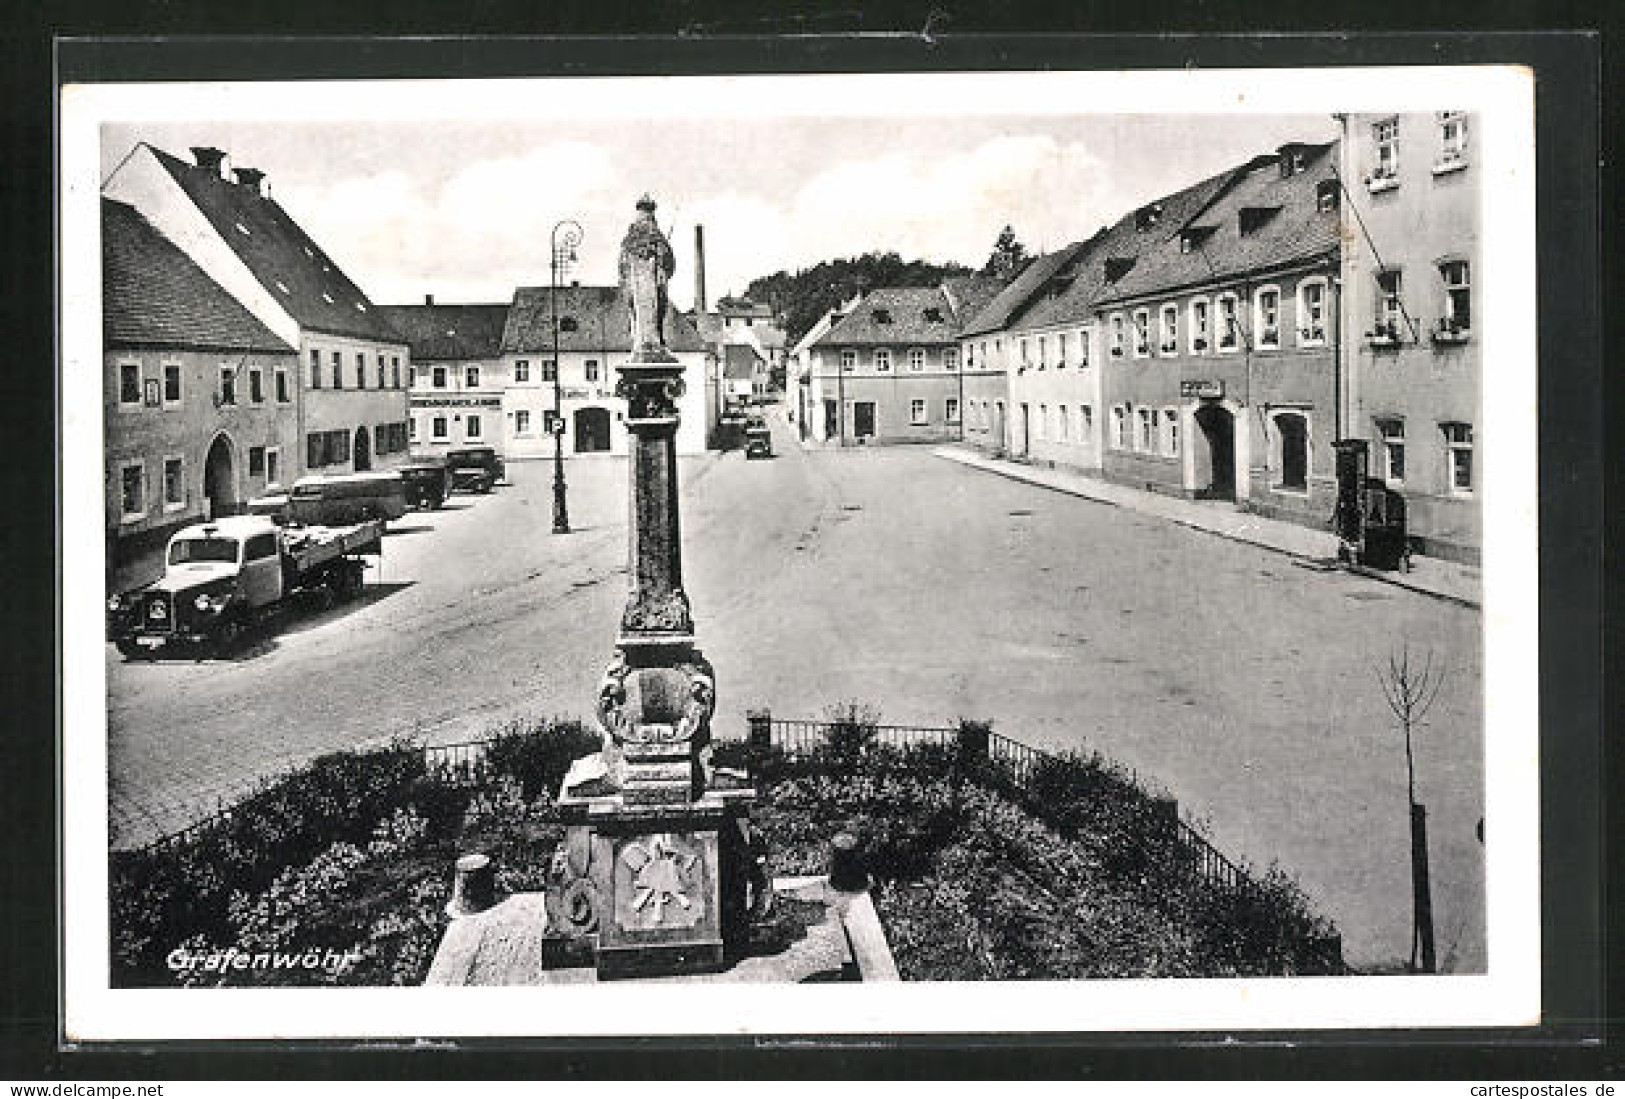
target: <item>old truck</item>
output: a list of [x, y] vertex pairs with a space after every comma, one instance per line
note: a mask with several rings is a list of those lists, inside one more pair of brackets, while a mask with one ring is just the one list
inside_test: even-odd
[[171, 537], [165, 552], [163, 576], [147, 585], [108, 600], [108, 634], [120, 652], [130, 659], [152, 654], [169, 645], [185, 645], [221, 653], [232, 651], [251, 630], [301, 600], [324, 606], [357, 595], [363, 589], [365, 557], [381, 555], [383, 523], [376, 519], [345, 526], [281, 525], [266, 515], [228, 517], [187, 526]]

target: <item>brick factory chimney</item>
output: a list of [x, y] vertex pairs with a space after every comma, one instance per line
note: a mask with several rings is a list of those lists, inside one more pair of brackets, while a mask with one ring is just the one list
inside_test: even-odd
[[705, 262], [703, 225], [695, 225], [695, 299], [693, 308], [697, 318], [703, 315], [706, 311]]

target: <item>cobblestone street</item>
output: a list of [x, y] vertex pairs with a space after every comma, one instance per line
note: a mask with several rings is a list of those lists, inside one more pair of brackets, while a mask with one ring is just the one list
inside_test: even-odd
[[[1338, 924], [1352, 964], [1387, 967], [1410, 954], [1410, 895], [1404, 747], [1385, 706], [1374, 668], [1402, 641], [1447, 663], [1450, 677], [1417, 747], [1418, 798], [1428, 806], [1440, 968], [1470, 972], [1484, 967], [1482, 848], [1474, 833], [1483, 812], [1479, 611], [1355, 575], [1313, 572], [1272, 551], [945, 461], [924, 447], [803, 452], [774, 414], [776, 459], [757, 463], [734, 453], [682, 460], [685, 572], [701, 645], [717, 671], [719, 736], [743, 736], [745, 710], [770, 706], [777, 717], [816, 717], [840, 699], [870, 701], [890, 723], [949, 724], [960, 716], [992, 718], [999, 732], [1042, 748], [1096, 749], [1164, 785], [1221, 849], [1262, 869], [1277, 861]], [[292, 618], [234, 660], [125, 662], [107, 646], [110, 808], [114, 845], [128, 847], [186, 823], [220, 798], [320, 753], [412, 734], [430, 744], [475, 739], [518, 715], [588, 715], [625, 594], [625, 462], [597, 457], [568, 463], [573, 535], [550, 535], [550, 464], [510, 463], [509, 486], [397, 521], [361, 601], [316, 616]]]

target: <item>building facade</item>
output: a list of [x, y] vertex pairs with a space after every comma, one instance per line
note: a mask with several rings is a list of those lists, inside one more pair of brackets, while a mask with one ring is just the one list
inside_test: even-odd
[[1479, 269], [1480, 185], [1474, 147], [1474, 119], [1460, 112], [1348, 115], [1343, 118], [1343, 174], [1356, 218], [1347, 237], [1341, 266], [1351, 374], [1351, 437], [1368, 440], [1369, 472], [1405, 497], [1408, 530], [1414, 545], [1426, 554], [1477, 564], [1482, 544], [1480, 485], [1476, 458], [1481, 417], [1480, 331], [1475, 327], [1474, 283]]
[[[502, 404], [506, 455], [513, 460], [553, 457], [553, 432], [556, 419], [562, 421], [564, 450], [570, 454], [627, 454], [626, 400], [616, 395], [617, 367], [631, 356], [630, 311], [623, 292], [617, 287], [571, 285], [558, 288], [556, 304], [551, 287], [522, 287], [516, 291], [505, 321], [501, 344], [503, 379]], [[668, 306], [665, 329], [667, 347], [683, 365], [685, 388], [680, 400], [681, 420], [676, 441], [678, 453], [701, 453], [706, 448], [708, 427], [716, 421], [717, 386], [708, 369], [707, 349], [687, 317]]]
[[504, 394], [509, 382], [508, 369], [500, 351], [508, 304], [436, 304], [430, 295], [422, 305], [379, 306], [386, 321], [408, 341], [412, 361], [408, 438], [414, 453], [427, 454], [457, 446], [488, 445], [505, 454], [509, 444], [511, 415], [504, 410]]
[[132, 206], [267, 328], [298, 351], [301, 368], [296, 374], [301, 439], [289, 477], [305, 472], [337, 473], [388, 467], [404, 460], [408, 446], [407, 393], [410, 380], [410, 352], [404, 340], [387, 325], [369, 299], [273, 199], [264, 173], [252, 168], [231, 168], [225, 152], [209, 147], [195, 147], [193, 164], [141, 142], [108, 178], [102, 194]]
[[109, 572], [158, 547], [180, 526], [241, 510], [244, 501], [286, 481], [294, 471], [299, 447], [297, 360], [294, 348], [257, 320], [130, 205], [102, 199], [105, 514]]

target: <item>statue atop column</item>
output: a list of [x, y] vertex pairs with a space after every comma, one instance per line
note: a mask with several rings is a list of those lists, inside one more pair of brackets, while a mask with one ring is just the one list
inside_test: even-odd
[[646, 194], [636, 203], [638, 214], [628, 229], [621, 246], [619, 262], [619, 278], [630, 308], [633, 360], [662, 360], [669, 357], [664, 330], [668, 305], [667, 283], [675, 268], [675, 257], [669, 243], [655, 221], [656, 202]]

